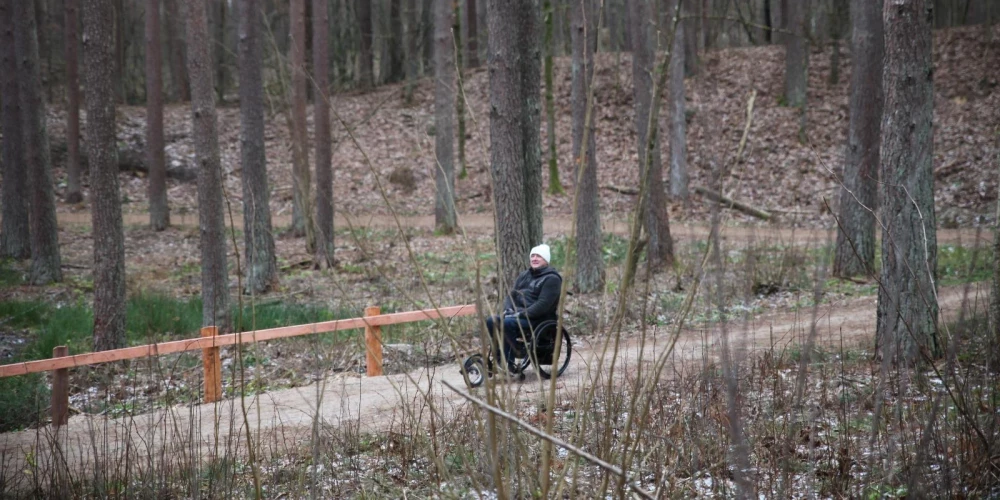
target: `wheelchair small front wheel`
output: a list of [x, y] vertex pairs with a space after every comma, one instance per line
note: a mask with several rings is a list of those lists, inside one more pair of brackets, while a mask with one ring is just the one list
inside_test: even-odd
[[471, 388], [479, 387], [484, 381], [486, 377], [486, 367], [482, 354], [474, 354], [465, 360], [462, 372], [467, 386]]

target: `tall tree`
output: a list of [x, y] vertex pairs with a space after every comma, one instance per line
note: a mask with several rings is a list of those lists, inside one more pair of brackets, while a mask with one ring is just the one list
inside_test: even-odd
[[806, 103], [808, 76], [808, 51], [807, 24], [808, 0], [795, 0], [789, 2], [788, 19], [788, 28], [790, 32], [786, 38], [785, 93], [785, 98], [788, 106], [803, 109]]
[[307, 89], [307, 79], [305, 61], [306, 57], [305, 0], [292, 0], [290, 6], [291, 39], [290, 50], [291, 82], [291, 131], [293, 150], [293, 218], [292, 223], [293, 235], [307, 237], [307, 248], [311, 251], [314, 247], [312, 220], [312, 210], [310, 201], [311, 191], [311, 179], [309, 163], [307, 118], [306, 113]]
[[514, 14], [524, 0], [489, 0], [487, 6], [488, 53], [491, 149], [490, 154], [495, 212], [495, 233], [502, 289], [509, 290], [517, 276], [527, 265], [529, 246], [526, 198], [523, 187], [525, 174], [522, 164], [524, 160], [524, 147], [522, 131], [522, 87], [519, 63], [521, 50], [519, 31]]
[[549, 183], [548, 193], [553, 194], [562, 194], [564, 191], [559, 177], [558, 158], [556, 147], [554, 90], [554, 67], [553, 63], [554, 49], [553, 41], [554, 25], [554, 13], [552, 0], [544, 0], [543, 11], [545, 29], [544, 40], [544, 50], [545, 108], [546, 114], [548, 157]]
[[651, 270], [673, 263], [673, 246], [670, 234], [662, 172], [659, 133], [657, 128], [658, 120], [659, 95], [662, 89], [657, 87], [654, 94], [654, 52], [651, 33], [655, 19], [651, 14], [650, 0], [637, 0], [629, 4], [632, 30], [635, 119], [637, 134], [637, 148], [641, 182], [646, 186], [647, 194], [641, 198], [644, 226], [648, 236], [647, 261]]
[[470, 69], [476, 68], [480, 65], [479, 56], [478, 33], [477, 0], [466, 0], [466, 7], [465, 11], [467, 36], [465, 47], [466, 56], [465, 57], [466, 67]]
[[[453, 47], [457, 80], [457, 85], [454, 94], [453, 100], [455, 104], [456, 111], [458, 160], [460, 169], [459, 174], [459, 179], [465, 179], [468, 175], [467, 171], [466, 150], [466, 134], [465, 101], [462, 91], [464, 87], [463, 73], [465, 68], [463, 58], [463, 51], [456, 37], [456, 45]], [[454, 22], [452, 31], [457, 38], [462, 31], [461, 21], [462, 17], [462, 13], [460, 9], [461, 2], [455, 2], [454, 17]]]
[[401, 0], [389, 0], [390, 16], [390, 36], [387, 42], [388, 48], [388, 72], [382, 80], [386, 83], [392, 83], [400, 81], [405, 77], [404, 58], [404, 39], [402, 10]]
[[920, 351], [939, 353], [939, 345], [936, 337], [938, 314], [934, 274], [937, 262], [937, 248], [932, 170], [933, 146], [933, 91], [932, 38], [929, 0], [887, 0], [883, 13], [885, 49], [883, 85], [885, 96], [881, 138], [880, 187], [882, 234], [882, 263], [877, 312], [877, 331], [882, 357], [899, 362], [916, 362]]
[[687, 200], [689, 196], [688, 184], [689, 180], [687, 164], [685, 85], [685, 25], [684, 21], [672, 22], [672, 14], [677, 10], [675, 5], [683, 0], [670, 0], [668, 11], [668, 19], [675, 30], [668, 68], [668, 89], [669, 138], [670, 160], [670, 192], [673, 197], [683, 200]]
[[451, 0], [435, 0], [434, 6], [435, 34], [434, 60], [435, 72], [435, 208], [435, 225], [438, 232], [448, 234], [454, 232], [457, 226], [454, 197], [454, 122], [456, 73], [453, 55], [455, 50], [452, 40], [453, 9]]
[[521, 98], [521, 125], [523, 148], [523, 160], [521, 164], [524, 170], [523, 183], [528, 241], [532, 246], [542, 242], [543, 232], [542, 196], [543, 192], [542, 167], [542, 157], [540, 137], [542, 99], [541, 92], [541, 59], [539, 29], [540, 19], [540, 8], [537, 0], [520, 0], [518, 8], [513, 11], [513, 21], [518, 30], [518, 38], [517, 59], [520, 76]]
[[230, 49], [226, 43], [226, 38], [227, 6], [230, 0], [216, 0], [214, 9], [213, 24], [214, 33], [212, 46], [214, 50], [214, 63], [216, 70], [216, 74], [215, 83], [218, 102], [222, 103], [225, 102], [225, 95], [228, 85], [228, 54]]
[[372, 17], [371, 2], [368, 0], [357, 0], [356, 6], [357, 20], [359, 27], [360, 42], [359, 63], [359, 84], [361, 88], [368, 89], [372, 88], [374, 84], [372, 44]]
[[[831, 42], [832, 47], [830, 61], [830, 72], [828, 78], [828, 83], [832, 85], [838, 84], [840, 79], [841, 41], [845, 34], [848, 21], [850, 0], [832, 0], [832, 6], [828, 23]], [[880, 6], [882, 2], [877, 2]]]
[[239, 99], [240, 105], [240, 156], [242, 169], [245, 256], [247, 275], [244, 291], [248, 293], [261, 293], [270, 289], [277, 279], [277, 268], [270, 210], [265, 148], [264, 99], [261, 39], [260, 41], [261, 13], [259, 0], [244, 0], [237, 4], [238, 14]]
[[167, 20], [167, 46], [168, 56], [171, 72], [171, 83], [174, 100], [190, 101], [190, 87], [187, 69], [185, 50], [184, 21], [181, 16], [179, 8], [181, 1], [164, 1]]
[[159, 0], [147, 0], [145, 28], [146, 55], [145, 59], [146, 71], [146, 102], [147, 114], [146, 145], [147, 162], [149, 166], [149, 182], [148, 187], [150, 226], [153, 230], [162, 231], [169, 225], [169, 208], [167, 203], [166, 182], [166, 168], [164, 148], [162, 80], [162, 63], [161, 52]]
[[15, 33], [13, 13], [13, 4], [19, 0], [0, 0], [0, 56], [2, 60], [0, 67], [0, 100], [2, 100], [2, 155], [0, 159], [3, 175], [2, 194], [2, 226], [0, 226], [0, 257], [4, 258], [25, 259], [31, 256], [31, 246], [29, 222], [29, 197], [23, 194], [28, 193], [27, 166], [24, 160], [24, 152], [22, 138], [22, 127], [21, 106], [19, 101], [17, 55], [15, 48]]
[[124, 239], [116, 151], [115, 98], [108, 90], [112, 85], [114, 62], [113, 5], [103, 0], [83, 0], [84, 53], [84, 77], [86, 93], [87, 126], [86, 143], [91, 183], [92, 213], [94, 240], [94, 322], [93, 339], [95, 351], [125, 347], [126, 304]]
[[575, 214], [576, 224], [576, 286], [582, 292], [589, 292], [600, 289], [603, 284], [603, 263], [601, 247], [601, 230], [597, 186], [596, 142], [593, 125], [592, 108], [588, 110], [588, 99], [594, 71], [594, 56], [597, 47], [596, 26], [593, 4], [590, 0], [572, 1], [571, 11], [572, 79], [571, 87], [573, 164], [576, 172]]
[[30, 195], [29, 219], [32, 262], [31, 283], [43, 284], [62, 280], [52, 172], [51, 168], [49, 144], [45, 119], [46, 115], [42, 95], [35, 17], [31, 2], [14, 1], [13, 18], [15, 26], [15, 51], [19, 59], [17, 73], [25, 163], [28, 170], [28, 184]]
[[838, 231], [833, 269], [833, 274], [841, 278], [874, 273], [876, 240], [874, 211], [877, 207], [878, 176], [883, 98], [882, 80], [884, 47], [882, 9], [884, 0], [852, 0], [850, 11], [853, 25], [851, 42], [852, 64], [849, 104], [850, 119], [843, 171], [843, 180], [839, 201]]
[[404, 44], [406, 52], [405, 62], [406, 76], [407, 82], [404, 89], [404, 100], [408, 106], [413, 103], [413, 93], [419, 76], [420, 66], [419, 43], [420, 36], [419, 23], [419, 10], [417, 4], [417, 0], [406, 0], [406, 16], [407, 20], [405, 29], [406, 43]]
[[186, 0], [187, 14], [187, 57], [192, 97], [191, 101], [195, 157], [198, 164], [198, 195], [200, 243], [201, 248], [203, 319], [203, 326], [217, 326], [220, 331], [228, 331], [230, 324], [226, 241], [223, 213], [222, 175], [218, 141], [209, 32], [205, 0]]
[[334, 226], [333, 177], [331, 161], [330, 118], [329, 114], [328, 51], [329, 14], [326, 0], [313, 0], [313, 66], [315, 87], [314, 98], [315, 155], [317, 188], [316, 205], [317, 240], [316, 249], [316, 261], [322, 268], [334, 265]]
[[79, 38], [78, 33], [79, 17], [77, 0], [69, 0], [65, 3], [64, 24], [67, 101], [67, 188], [65, 198], [66, 203], [78, 203], [83, 201], [81, 181], [80, 156], [79, 152], [80, 126], [79, 116], [80, 98], [78, 63], [78, 48]]

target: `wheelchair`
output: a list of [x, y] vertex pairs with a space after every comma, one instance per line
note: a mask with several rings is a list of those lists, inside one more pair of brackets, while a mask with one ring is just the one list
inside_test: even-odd
[[[572, 349], [571, 336], [564, 326], [562, 330], [558, 359], [555, 359], [558, 327], [557, 320], [548, 320], [540, 323], [530, 332], [524, 332], [513, 347], [515, 356], [513, 370], [509, 375], [517, 376], [522, 382], [526, 377], [525, 370], [533, 364], [541, 379], [546, 380], [560, 376], [567, 368], [571, 357]], [[506, 370], [506, 363], [497, 349], [497, 339], [491, 339], [491, 348], [485, 360], [481, 353], [474, 354], [465, 359], [461, 372], [467, 385], [471, 388], [481, 386], [487, 377], [491, 377], [499, 370]], [[525, 337], [530, 337], [529, 342], [525, 342]]]

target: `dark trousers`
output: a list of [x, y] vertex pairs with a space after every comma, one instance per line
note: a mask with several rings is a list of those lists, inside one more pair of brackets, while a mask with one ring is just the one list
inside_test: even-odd
[[[486, 325], [495, 347], [495, 341], [494, 328], [501, 323], [503, 324], [504, 347], [503, 352], [508, 368], [512, 368], [516, 353], [515, 349], [519, 350], [517, 340], [523, 338], [527, 339], [531, 338], [531, 325], [528, 319], [524, 318], [506, 317], [502, 318], [497, 316], [486, 318]], [[525, 353], [517, 353], [523, 357]]]

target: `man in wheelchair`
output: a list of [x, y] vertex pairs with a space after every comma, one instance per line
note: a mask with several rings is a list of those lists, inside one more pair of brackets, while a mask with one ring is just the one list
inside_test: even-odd
[[542, 244], [531, 249], [530, 254], [530, 268], [517, 277], [511, 291], [504, 300], [503, 316], [493, 316], [486, 319], [486, 325], [492, 339], [496, 339], [494, 329], [501, 324], [504, 341], [503, 353], [509, 373], [516, 371], [514, 362], [516, 357], [525, 357], [524, 344], [519, 340], [532, 338], [533, 327], [547, 320], [556, 320], [563, 277], [548, 263], [551, 257], [549, 245]]

